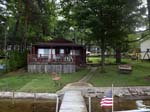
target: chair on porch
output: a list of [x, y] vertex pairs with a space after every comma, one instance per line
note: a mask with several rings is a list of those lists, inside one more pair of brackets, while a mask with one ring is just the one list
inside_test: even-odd
[[60, 86], [61, 84], [60, 78], [61, 79], [60, 75], [55, 72], [52, 72], [51, 75], [53, 82], [54, 80], [54, 85], [56, 86]]

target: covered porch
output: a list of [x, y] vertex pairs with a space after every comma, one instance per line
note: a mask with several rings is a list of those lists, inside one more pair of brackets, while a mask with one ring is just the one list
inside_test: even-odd
[[60, 55], [56, 54], [58, 55], [54, 54], [28, 54], [28, 59], [27, 60], [28, 64], [63, 64], [67, 63], [71, 64], [75, 64], [75, 63], [78, 58], [77, 56], [71, 55]]
[[51, 72], [58, 72], [67, 73], [71, 73], [76, 71], [76, 67], [78, 66], [85, 65], [86, 63], [86, 51], [84, 47], [80, 45], [78, 45], [70, 41], [63, 39], [58, 38], [58, 39], [53, 40], [49, 42], [45, 42], [37, 43], [32, 46], [32, 52], [28, 54], [27, 59], [28, 67], [28, 71], [31, 72]]

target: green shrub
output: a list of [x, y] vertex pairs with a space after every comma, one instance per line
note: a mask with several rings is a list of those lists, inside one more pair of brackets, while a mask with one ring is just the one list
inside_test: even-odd
[[4, 57], [5, 55], [3, 50], [0, 50], [0, 57]]
[[25, 51], [21, 53], [18, 51], [11, 51], [9, 52], [8, 53], [8, 58], [6, 63], [7, 67], [7, 70], [10, 71], [15, 70], [19, 68], [24, 67], [26, 64], [26, 53], [27, 55], [26, 51]]

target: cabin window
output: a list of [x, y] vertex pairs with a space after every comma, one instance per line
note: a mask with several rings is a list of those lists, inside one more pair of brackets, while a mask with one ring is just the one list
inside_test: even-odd
[[48, 58], [49, 53], [49, 49], [44, 49], [40, 48], [39, 50], [38, 48], [38, 57], [41, 57]]
[[49, 55], [50, 53], [49, 58], [50, 60], [51, 58], [54, 59], [56, 58], [56, 52], [55, 51], [57, 50], [53, 49], [49, 49]]
[[60, 49], [60, 54], [64, 54], [64, 49]]
[[38, 49], [38, 57], [40, 57], [44, 55], [44, 49]]
[[38, 48], [38, 57], [46, 57], [50, 59], [53, 57], [53, 58], [57, 57], [55, 55], [55, 49], [44, 49], [40, 48], [39, 50]]
[[75, 55], [78, 55], [76, 56], [80, 55], [80, 50], [75, 50]]
[[70, 55], [75, 55], [76, 56], [80, 55], [80, 50], [71, 50], [70, 53]]

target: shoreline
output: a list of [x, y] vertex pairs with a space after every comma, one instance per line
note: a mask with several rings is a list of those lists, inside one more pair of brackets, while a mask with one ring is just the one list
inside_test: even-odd
[[[102, 98], [105, 94], [107, 92], [112, 89], [111, 87], [95, 87], [79, 86], [71, 86], [67, 87], [66, 87], [61, 90], [60, 90], [55, 93], [41, 93], [25, 92], [18, 92], [4, 91], [0, 91], [0, 99], [6, 98], [15, 99], [27, 99], [25, 98], [34, 99], [56, 99], [58, 97], [62, 97], [66, 91], [76, 90], [81, 92], [84, 97], [95, 97]], [[133, 100], [140, 99], [150, 99], [150, 86], [135, 86], [133, 87], [113, 87], [113, 92], [113, 96], [125, 99]]]

